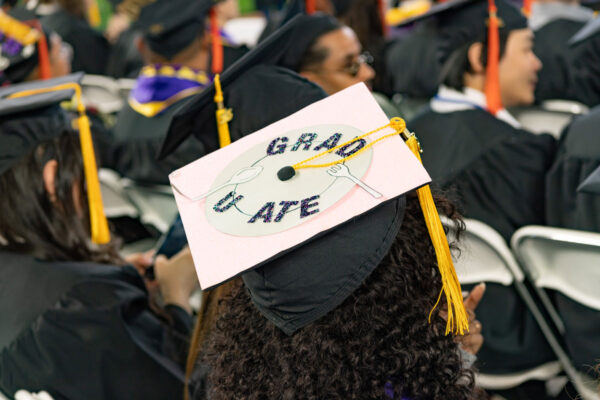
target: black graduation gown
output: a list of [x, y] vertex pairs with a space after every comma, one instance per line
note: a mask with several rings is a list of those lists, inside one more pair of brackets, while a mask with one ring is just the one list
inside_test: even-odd
[[546, 178], [546, 220], [549, 225], [566, 228], [600, 232], [600, 196], [577, 192], [577, 188], [600, 164], [600, 136], [597, 129], [600, 125], [600, 107], [595, 107], [588, 114], [578, 118], [565, 130], [559, 146], [557, 157]]
[[397, 39], [387, 47], [385, 55], [386, 70], [389, 77], [391, 87], [394, 93], [399, 93], [414, 98], [431, 98], [436, 94], [439, 82], [441, 67], [438, 57], [438, 44], [439, 40], [435, 23], [427, 21], [423, 23], [414, 31], [401, 38]]
[[[455, 199], [466, 217], [481, 220], [496, 229], [507, 241], [518, 227], [530, 224], [543, 224], [544, 176], [554, 154], [555, 141], [550, 135], [535, 135], [523, 130], [516, 129], [485, 111], [479, 109], [459, 111], [443, 114], [434, 112], [429, 108], [407, 124], [410, 130], [415, 132], [423, 148], [423, 162], [432, 178], [433, 185], [448, 190], [447, 194]], [[554, 359], [552, 352], [533, 318], [513, 288], [488, 283], [488, 289], [477, 310], [477, 315], [482, 324], [485, 341], [481, 350], [478, 354], [480, 370], [485, 373], [509, 373], [534, 367]]]
[[567, 94], [565, 98], [578, 101], [592, 107], [600, 104], [600, 31], [573, 48], [572, 53], [572, 68], [570, 72]]
[[84, 71], [89, 74], [104, 74], [110, 49], [107, 41], [102, 34], [95, 30], [84, 20], [80, 19], [64, 10], [60, 9], [55, 13], [42, 17], [42, 23], [50, 28], [60, 35], [62, 39], [73, 47], [72, 71]]
[[[600, 164], [600, 137], [597, 130], [600, 125], [600, 105], [585, 115], [576, 119], [564, 132], [559, 145], [558, 155], [546, 178], [546, 215], [548, 225], [572, 229], [600, 232], [600, 196], [591, 194], [577, 192], [577, 188]], [[554, 296], [557, 309], [566, 326], [565, 343], [575, 367], [586, 373], [590, 373], [590, 366], [595, 365], [600, 357], [600, 339], [598, 333], [600, 329], [600, 312], [584, 306], [556, 292]]]
[[167, 306], [167, 314], [172, 321], [169, 326], [150, 310], [145, 285], [134, 268], [72, 262], [45, 262], [26, 256], [0, 251], [0, 321], [0, 389], [12, 396], [19, 388], [35, 392], [46, 390], [56, 399], [167, 399], [181, 397], [183, 390], [183, 364], [192, 324], [191, 316], [177, 306]]
[[549, 99], [560, 99], [565, 98], [567, 87], [569, 80], [569, 69], [571, 68], [572, 52], [568, 44], [570, 38], [585, 25], [585, 22], [563, 19], [559, 19], [548, 23], [535, 32], [534, 52], [543, 64], [543, 67], [538, 74], [538, 81], [535, 94], [537, 102]]
[[454, 189], [459, 203], [465, 216], [483, 221], [494, 228], [508, 241], [516, 229], [525, 225], [544, 224], [544, 177], [554, 157], [555, 141], [550, 135], [536, 135], [524, 130], [516, 129], [485, 111], [477, 109], [444, 113], [435, 113], [429, 107], [408, 123], [409, 128], [415, 131], [423, 147], [423, 162], [436, 186], [446, 189]]
[[143, 60], [136, 46], [135, 41], [137, 36], [142, 34], [132, 27], [131, 27], [121, 33], [116, 43], [113, 44], [110, 50], [106, 64], [105, 70], [105, 74], [114, 78], [135, 78], [138, 74], [144, 64]]
[[121, 130], [118, 134], [130, 134], [131, 138], [97, 138], [96, 142], [102, 167], [113, 169], [122, 175], [137, 182], [152, 184], [168, 184], [168, 174], [206, 154], [203, 144], [194, 137], [189, 138], [172, 154], [163, 160], [155, 160], [173, 115], [193, 97], [188, 97], [175, 103], [161, 114], [151, 118], [147, 118], [134, 111], [129, 105], [125, 106], [119, 115], [120, 120], [118, 126]]

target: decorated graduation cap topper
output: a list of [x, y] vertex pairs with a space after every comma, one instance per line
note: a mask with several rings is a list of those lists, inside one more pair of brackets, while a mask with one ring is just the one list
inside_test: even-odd
[[[373, 208], [429, 181], [426, 171], [410, 152], [377, 105], [364, 85], [360, 84], [311, 105], [296, 113], [172, 173], [170, 178], [196, 264], [201, 287], [209, 288], [263, 263]], [[292, 167], [292, 176], [282, 176], [281, 171]], [[387, 127], [373, 132], [373, 128]]]
[[[202, 287], [206, 289], [241, 274], [259, 310], [285, 332], [290, 333], [321, 316], [343, 301], [379, 263], [390, 248], [399, 229], [398, 196], [426, 184], [430, 179], [414, 154], [418, 146], [401, 119], [387, 120], [364, 84], [359, 84], [313, 104], [294, 114], [172, 173], [170, 177]], [[463, 332], [466, 327], [466, 317], [460, 296], [460, 288], [451, 264], [439, 262], [450, 253], [445, 241], [446, 253], [438, 257], [443, 285], [449, 304], [448, 331]], [[427, 191], [417, 190], [437, 254], [440, 240], [446, 240], [433, 203], [421, 200], [432, 195]], [[249, 271], [259, 266], [261, 279]], [[411, 150], [401, 141], [400, 132], [406, 138]], [[437, 218], [437, 225], [433, 228], [431, 214]], [[304, 310], [290, 313], [290, 307]]]

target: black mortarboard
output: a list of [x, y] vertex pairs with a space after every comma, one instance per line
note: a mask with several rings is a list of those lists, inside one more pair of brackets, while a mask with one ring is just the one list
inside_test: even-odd
[[[364, 84], [357, 84], [299, 110], [293, 114], [171, 173], [169, 178], [173, 188], [201, 285], [205, 290], [241, 274], [255, 304], [261, 313], [288, 335], [328, 313], [353, 293], [381, 262], [395, 241], [401, 225], [404, 208], [403, 194], [427, 183], [429, 178], [416, 157], [418, 146], [401, 119], [387, 119]], [[438, 261], [449, 310], [448, 329], [463, 332], [467, 320], [462, 303], [460, 287], [452, 266], [446, 240], [428, 186], [421, 190], [425, 218], [431, 231], [439, 234], [439, 242], [446, 246], [445, 255], [438, 253]], [[279, 172], [291, 168], [297, 173], [283, 178]], [[399, 134], [407, 135], [408, 147], [404, 145]], [[264, 102], [263, 107], [268, 108], [272, 103]], [[398, 169], [407, 172], [398, 176]], [[273, 104], [283, 100], [276, 97]]]
[[[50, 78], [50, 71], [47, 34], [43, 30], [39, 22], [34, 14], [22, 8], [14, 8], [9, 15], [0, 10], [0, 85], [4, 84], [21, 82], [27, 78], [36, 67], [40, 67], [40, 78], [45, 79]], [[29, 21], [27, 24], [21, 21]]]
[[23, 84], [13, 85], [0, 89], [0, 173], [4, 173], [40, 143], [60, 135], [71, 126], [66, 114], [58, 105], [64, 101], [71, 100], [74, 94], [74, 90], [64, 90], [40, 94], [39, 95], [8, 99], [12, 94], [27, 90], [53, 86], [69, 82], [79, 82], [84, 74], [80, 73], [50, 80], [30, 82]]
[[569, 41], [569, 45], [572, 46], [576, 45], [590, 38], [595, 35], [600, 35], [600, 18], [596, 17], [584, 25]]
[[395, 241], [402, 224], [405, 206], [405, 196], [398, 199], [388, 202], [365, 214], [354, 218], [306, 245], [301, 246], [287, 254], [269, 262], [263, 266], [245, 273], [243, 279], [254, 303], [262, 314], [288, 335], [323, 316], [343, 302], [375, 269], [387, 254]]
[[[272, 122], [276, 121], [313, 102], [326, 96], [321, 88], [289, 70], [295, 68], [310, 45], [316, 38], [340, 26], [332, 17], [324, 15], [311, 16], [301, 15], [296, 17], [262, 42], [231, 66], [221, 75], [220, 80], [223, 87], [225, 105], [233, 109], [233, 119], [231, 123], [231, 137], [235, 140]], [[204, 143], [208, 153], [219, 148], [217, 140], [215, 116], [216, 107], [213, 101], [215, 94], [214, 83], [200, 93], [183, 108], [175, 114], [160, 151], [159, 158], [163, 158], [179, 146], [184, 139], [195, 133], [198, 139]]]
[[[80, 82], [84, 74], [78, 73], [59, 78], [13, 85], [0, 89], [0, 173], [6, 172], [41, 143], [57, 137], [73, 129], [72, 122], [76, 122], [79, 135], [87, 193], [92, 241], [98, 244], [104, 244], [110, 242], [110, 235], [103, 208], [94, 150], [89, 123], [82, 100]], [[78, 118], [70, 118], [60, 106], [60, 102], [76, 98]]]
[[143, 33], [144, 38], [151, 50], [169, 59], [190, 45], [198, 36], [202, 35], [205, 29], [205, 21], [211, 8], [217, 1], [211, 0], [158, 0], [142, 8], [139, 18], [136, 25]]
[[[405, 20], [398, 26], [404, 26], [425, 19], [435, 17], [438, 21], [441, 42], [440, 49], [440, 61], [444, 62], [453, 51], [466, 44], [478, 41], [484, 41], [488, 32], [487, 24], [489, 11], [487, 0], [452, 0], [434, 5], [425, 13]], [[517, 29], [524, 29], [528, 27], [527, 18], [520, 10], [505, 0], [495, 0], [500, 31], [511, 31]]]
[[600, 167], [598, 167], [581, 183], [577, 189], [578, 192], [586, 193], [589, 194], [600, 195]]

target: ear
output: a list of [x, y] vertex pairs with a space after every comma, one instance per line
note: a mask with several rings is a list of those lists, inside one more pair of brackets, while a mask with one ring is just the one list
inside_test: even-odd
[[484, 73], [485, 69], [481, 61], [483, 47], [483, 43], [477, 42], [471, 45], [468, 50], [468, 58], [471, 69], [474, 73]]
[[57, 160], [53, 159], [47, 162], [44, 166], [43, 171], [43, 175], [44, 187], [50, 199], [50, 201], [54, 203], [57, 199], [56, 194], [56, 189], [55, 185], [58, 166]]

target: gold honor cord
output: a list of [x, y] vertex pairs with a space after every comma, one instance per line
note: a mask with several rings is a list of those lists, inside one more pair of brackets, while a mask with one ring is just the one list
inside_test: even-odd
[[85, 112], [85, 107], [82, 101], [81, 89], [79, 85], [75, 83], [66, 83], [51, 87], [24, 91], [13, 94], [8, 98], [17, 98], [30, 96], [45, 93], [63, 90], [74, 90], [76, 95], [77, 109], [79, 115], [77, 120], [85, 175], [87, 185], [88, 201], [90, 215], [91, 235], [92, 242], [99, 244], [107, 244], [110, 240], [110, 234], [107, 221], [104, 212], [94, 150], [90, 128], [89, 120]]
[[[429, 314], [429, 319], [441, 300], [442, 293], [445, 293], [448, 306], [448, 315], [446, 333], [463, 334], [468, 331], [468, 318], [463, 302], [461, 286], [455, 271], [447, 239], [435, 205], [429, 184], [417, 189], [417, 194], [431, 240], [435, 251], [442, 282], [442, 289], [434, 306]], [[420, 155], [421, 148], [414, 134], [408, 131], [404, 120], [400, 118], [392, 118], [388, 124], [367, 133], [300, 162], [291, 167], [295, 170], [306, 168], [321, 168], [344, 162], [356, 156], [370, 147], [387, 138], [400, 134], [413, 154], [422, 162]], [[367, 137], [388, 127], [394, 129], [394, 133], [384, 135], [365, 146], [353, 154], [330, 163], [306, 165], [307, 163], [329, 153]]]
[[231, 143], [231, 139], [228, 125], [229, 121], [233, 118], [232, 110], [225, 108], [224, 103], [224, 99], [220, 81], [220, 75], [216, 73], [214, 80], [215, 88], [215, 92], [214, 101], [217, 105], [216, 118], [219, 140], [219, 144], [221, 148], [226, 146]]

